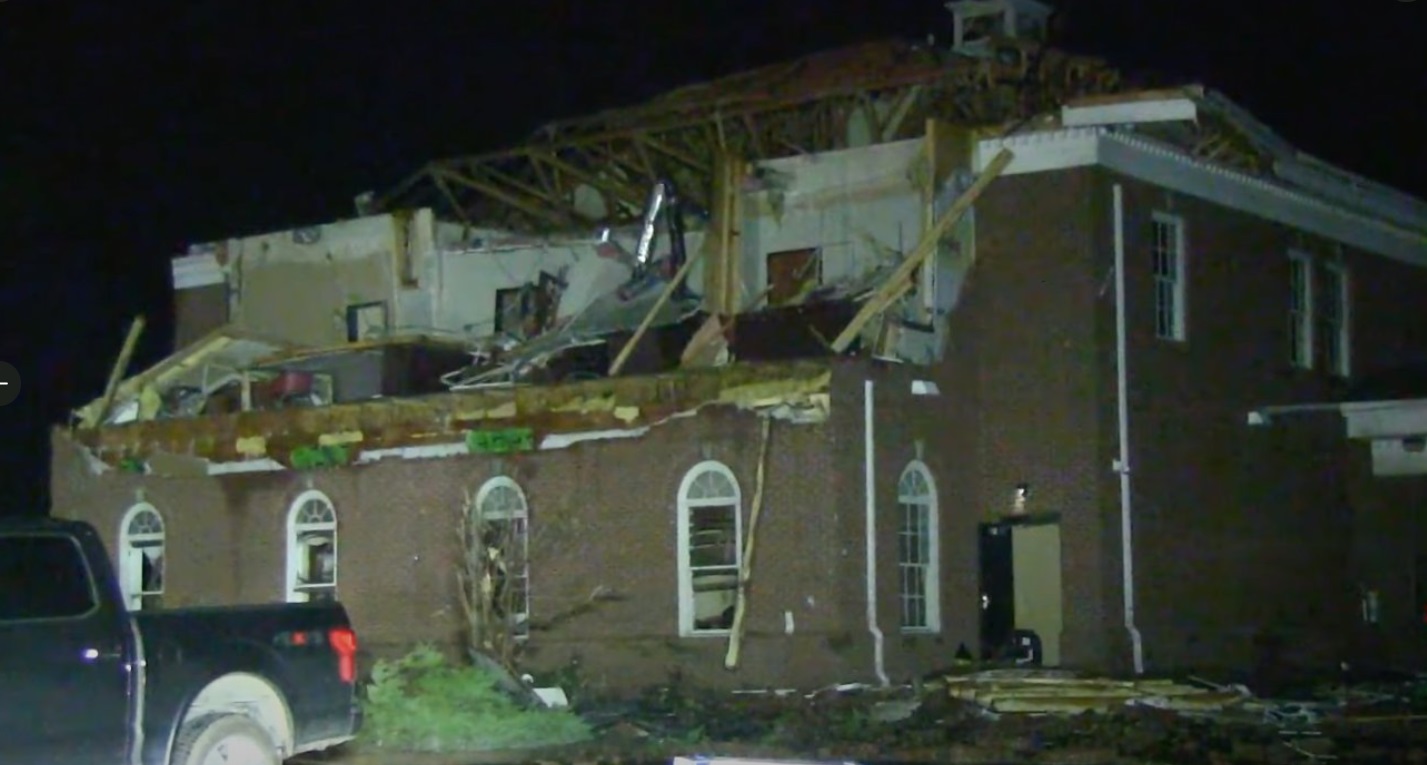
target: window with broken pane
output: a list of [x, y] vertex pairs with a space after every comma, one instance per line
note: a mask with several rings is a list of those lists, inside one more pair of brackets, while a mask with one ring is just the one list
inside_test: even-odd
[[904, 631], [933, 631], [939, 628], [939, 593], [938, 548], [935, 492], [930, 473], [922, 463], [914, 462], [905, 469], [898, 483], [898, 547], [900, 626]]
[[289, 515], [288, 542], [288, 584], [287, 599], [292, 602], [328, 601], [336, 599], [337, 570], [337, 531], [335, 510], [330, 500], [320, 492], [312, 491], [305, 493], [295, 501]]
[[503, 477], [490, 479], [478, 494], [477, 509], [480, 523], [478, 527], [480, 552], [483, 568], [480, 591], [488, 598], [492, 616], [506, 624], [511, 636], [524, 637], [529, 635], [530, 593], [528, 505], [524, 493], [513, 480]]
[[120, 585], [130, 610], [159, 607], [164, 588], [165, 536], [164, 521], [155, 507], [145, 502], [136, 505], [125, 514], [120, 531], [120, 546], [119, 569]]
[[682, 634], [721, 633], [731, 628], [736, 600], [741, 559], [741, 496], [732, 472], [720, 463], [710, 462], [696, 467], [686, 476], [679, 503], [680, 511], [679, 527], [681, 548], [680, 616]]

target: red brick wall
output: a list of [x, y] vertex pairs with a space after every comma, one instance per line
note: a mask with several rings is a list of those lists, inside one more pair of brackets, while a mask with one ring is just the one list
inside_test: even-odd
[[[1092, 188], [1099, 240], [1094, 272], [1104, 276], [1112, 263], [1110, 201], [1114, 181], [1124, 187], [1128, 293], [1130, 410], [1139, 619], [1151, 668], [1243, 666], [1254, 661], [1254, 635], [1270, 630], [1288, 638], [1288, 660], [1332, 667], [1349, 639], [1358, 600], [1348, 557], [1353, 517], [1346, 472], [1348, 454], [1341, 417], [1288, 417], [1268, 429], [1246, 427], [1246, 413], [1260, 406], [1338, 400], [1348, 385], [1319, 371], [1294, 370], [1288, 362], [1288, 249], [1295, 247], [1323, 257], [1335, 253], [1331, 244], [1220, 206], [1101, 173]], [[1344, 253], [1350, 271], [1353, 369], [1359, 373], [1397, 364], [1407, 349], [1427, 347], [1427, 318], [1417, 308], [1427, 296], [1427, 271], [1351, 250]], [[1157, 208], [1184, 217], [1188, 247], [1188, 341], [1179, 345], [1153, 338], [1150, 261], [1148, 251], [1149, 217]], [[1099, 301], [1102, 376], [1109, 382], [1114, 374], [1113, 301]], [[1113, 399], [1106, 399], [1101, 420], [1109, 446], [1115, 444]], [[1118, 569], [1118, 533], [1108, 549], [1113, 569]], [[1106, 505], [1107, 516], [1117, 511], [1118, 499]], [[1117, 582], [1106, 588], [1119, 599]]]

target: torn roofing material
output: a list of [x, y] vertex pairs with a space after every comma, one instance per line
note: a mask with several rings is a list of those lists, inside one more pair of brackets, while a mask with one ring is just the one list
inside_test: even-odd
[[726, 406], [804, 422], [822, 422], [830, 408], [830, 360], [764, 364], [745, 364], [652, 376], [602, 379], [552, 385], [466, 391], [412, 398], [383, 399], [313, 408], [241, 412], [207, 417], [136, 422], [73, 432], [73, 437], [106, 464], [134, 468], [157, 456], [196, 458], [220, 463], [265, 460], [297, 468], [358, 462], [363, 452], [466, 442], [469, 448], [459, 453], [524, 451], [548, 436], [645, 428], [711, 406]]
[[[191, 389], [202, 391], [205, 395], [229, 381], [237, 373], [250, 367], [259, 359], [290, 349], [290, 345], [284, 342], [260, 337], [227, 325], [221, 328], [145, 370], [122, 381], [117, 388], [108, 422], [121, 422], [139, 419], [152, 419], [163, 404], [162, 396], [172, 390]], [[80, 424], [86, 427], [96, 425], [104, 403], [101, 396], [75, 411]]]

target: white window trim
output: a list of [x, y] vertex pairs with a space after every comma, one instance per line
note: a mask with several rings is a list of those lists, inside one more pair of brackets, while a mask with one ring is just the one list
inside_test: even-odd
[[[928, 514], [927, 532], [928, 536], [928, 559], [924, 594], [926, 613], [925, 626], [901, 626], [901, 632], [908, 634], [936, 634], [942, 631], [940, 604], [940, 566], [941, 560], [939, 518], [939, 500], [936, 482], [928, 466], [922, 460], [913, 460], [904, 469], [898, 479], [898, 504], [899, 522], [903, 504], [924, 504]], [[913, 472], [919, 473], [925, 482], [928, 491], [926, 497], [913, 497], [901, 494], [901, 485], [906, 476]], [[899, 606], [905, 594], [899, 591]], [[898, 557], [899, 574], [902, 563]], [[901, 580], [899, 575], [898, 583], [899, 589]]]
[[[1295, 313], [1291, 301], [1289, 307], [1289, 315], [1290, 325], [1297, 324], [1298, 340], [1296, 348], [1291, 347], [1290, 363], [1297, 369], [1311, 370], [1315, 365], [1316, 302], [1315, 260], [1306, 252], [1294, 249], [1288, 252], [1290, 268], [1295, 266], [1302, 269], [1303, 281], [1300, 294], [1292, 297], [1301, 301], [1301, 312]], [[1290, 290], [1293, 290], [1292, 273], [1290, 269]], [[1291, 331], [1289, 338], [1292, 344], [1293, 337]]]
[[[481, 516], [478, 520], [523, 520], [524, 524], [521, 535], [523, 571], [522, 575], [525, 586], [525, 601], [522, 605], [523, 612], [516, 614], [517, 628], [514, 635], [517, 640], [525, 640], [529, 638], [529, 628], [531, 609], [531, 586], [529, 548], [529, 503], [526, 494], [517, 482], [506, 476], [496, 476], [487, 480], [478, 490], [471, 510]], [[494, 491], [500, 488], [507, 488], [515, 491], [520, 500], [520, 509], [515, 513], [501, 512], [487, 515], [484, 509], [485, 502]]]
[[[1183, 217], [1155, 210], [1152, 214], [1152, 223], [1170, 226], [1174, 232], [1175, 278], [1173, 294], [1172, 332], [1168, 335], [1160, 333], [1158, 324], [1159, 308], [1157, 283], [1152, 302], [1154, 308], [1155, 334], [1157, 339], [1181, 343], [1187, 341], [1187, 262], [1188, 254], [1186, 228]], [[1154, 273], [1153, 260], [1157, 243], [1152, 229], [1150, 242], [1151, 254], [1151, 272], [1152, 280], [1157, 281], [1159, 277]]]
[[[340, 544], [335, 506], [326, 494], [317, 490], [309, 490], [301, 493], [290, 504], [285, 526], [286, 545], [285, 599], [289, 602], [309, 602], [309, 590], [331, 588], [335, 594], [339, 579]], [[333, 565], [332, 584], [315, 586], [304, 586], [299, 583], [302, 551], [298, 540], [301, 533], [321, 532], [330, 531], [332, 543]], [[323, 502], [331, 513], [333, 520], [329, 522], [297, 524], [298, 515], [306, 504], [313, 501]]]
[[729, 480], [734, 490], [736, 548], [735, 553], [735, 565], [740, 573], [743, 565], [743, 512], [741, 487], [734, 473], [723, 463], [711, 459], [694, 465], [685, 474], [678, 491], [677, 534], [679, 636], [684, 637], [725, 637], [730, 634], [730, 630], [695, 630], [694, 625], [696, 612], [693, 594], [693, 569], [689, 555], [690, 533], [690, 509], [702, 506], [719, 506], [727, 504], [727, 499], [703, 500], [692, 500], [687, 496], [695, 480], [705, 472], [717, 472]]
[[[167, 581], [167, 571], [163, 570], [160, 586], [157, 590], [147, 591], [142, 590], [142, 560], [134, 555], [137, 542], [157, 542], [166, 569], [166, 537], [167, 527], [162, 515], [155, 506], [147, 502], [138, 502], [129, 508], [122, 517], [119, 525], [118, 566], [120, 584], [127, 607], [132, 611], [142, 610], [144, 597], [162, 595]], [[133, 520], [142, 513], [151, 513], [158, 519], [161, 531], [155, 533], [134, 535], [130, 533], [130, 526]], [[138, 592], [134, 591], [133, 584], [137, 580], [139, 584]], [[140, 567], [137, 572], [133, 569], [136, 565]]]
[[1340, 324], [1338, 328], [1339, 357], [1329, 372], [1340, 377], [1349, 377], [1352, 369], [1351, 336], [1352, 318], [1350, 294], [1352, 294], [1350, 269], [1340, 260], [1328, 260], [1323, 263], [1324, 270], [1334, 273], [1338, 278], [1338, 294], [1333, 297], [1337, 303]]

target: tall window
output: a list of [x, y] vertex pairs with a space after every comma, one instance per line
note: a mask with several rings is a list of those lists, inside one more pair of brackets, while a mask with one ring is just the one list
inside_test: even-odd
[[736, 478], [726, 466], [716, 461], [706, 461], [695, 466], [684, 476], [679, 492], [678, 508], [679, 580], [679, 622], [681, 636], [726, 634], [732, 626], [742, 554], [742, 528], [741, 495]]
[[485, 569], [481, 584], [482, 591], [489, 592], [492, 612], [509, 625], [511, 636], [528, 637], [530, 611], [528, 506], [525, 495], [517, 483], [507, 477], [495, 477], [487, 481], [476, 494], [475, 510], [479, 515], [477, 529]]
[[336, 599], [337, 572], [337, 527], [335, 511], [331, 501], [324, 493], [315, 490], [304, 492], [293, 502], [288, 515], [287, 532], [287, 548], [286, 599], [290, 602], [304, 602]]
[[158, 606], [164, 589], [165, 529], [161, 515], [152, 504], [138, 503], [131, 507], [121, 519], [119, 539], [119, 571], [120, 585], [128, 608], [135, 611]]
[[1154, 285], [1155, 332], [1158, 338], [1176, 341], [1186, 340], [1185, 269], [1185, 240], [1183, 220], [1179, 217], [1157, 212], [1152, 215], [1151, 232], [1151, 250]]
[[1309, 370], [1313, 365], [1314, 331], [1314, 285], [1312, 261], [1305, 253], [1294, 251], [1289, 254], [1290, 293], [1289, 316], [1290, 362], [1297, 367]]
[[937, 499], [933, 479], [925, 464], [915, 460], [905, 468], [898, 483], [898, 513], [899, 519], [898, 542], [899, 586], [901, 611], [900, 626], [905, 632], [935, 632], [940, 630], [939, 597], [939, 540]]
[[1332, 374], [1347, 377], [1350, 371], [1349, 336], [1349, 296], [1348, 275], [1345, 267], [1337, 263], [1324, 263], [1318, 275], [1321, 287], [1318, 294], [1319, 302], [1317, 308], [1318, 319], [1316, 333], [1320, 339], [1320, 347], [1322, 368]]

